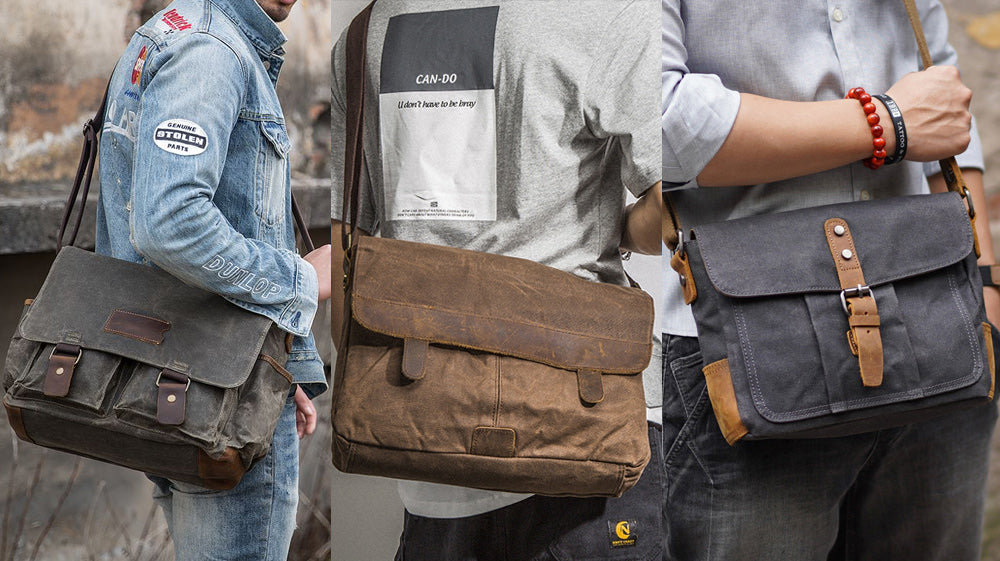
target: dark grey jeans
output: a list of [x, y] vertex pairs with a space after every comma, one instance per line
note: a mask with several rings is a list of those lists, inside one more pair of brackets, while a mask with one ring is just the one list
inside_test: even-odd
[[695, 338], [664, 335], [663, 345], [665, 502], [664, 513], [667, 535], [667, 560], [676, 561], [979, 561], [990, 439], [997, 416], [996, 403], [942, 416], [922, 423], [842, 438], [743, 442], [731, 447], [724, 441], [706, 393], [699, 346]]
[[649, 424], [651, 458], [638, 483], [619, 498], [564, 498], [535, 496], [503, 508], [471, 517], [448, 519], [428, 518], [405, 513], [404, 527], [395, 561], [650, 561], [662, 559], [663, 533], [661, 515], [663, 477], [660, 426]]

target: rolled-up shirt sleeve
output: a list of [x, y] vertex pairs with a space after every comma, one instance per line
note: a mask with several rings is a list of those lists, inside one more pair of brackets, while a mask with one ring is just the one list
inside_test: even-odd
[[663, 179], [667, 188], [697, 187], [695, 179], [719, 150], [732, 129], [740, 104], [739, 93], [725, 87], [717, 75], [690, 73], [687, 67], [687, 53], [684, 43], [684, 26], [680, 13], [680, 0], [662, 0], [661, 70], [662, 80], [661, 119]]

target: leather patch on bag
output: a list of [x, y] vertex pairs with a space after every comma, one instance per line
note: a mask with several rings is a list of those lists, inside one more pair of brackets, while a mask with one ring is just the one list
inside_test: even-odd
[[198, 475], [202, 480], [202, 484], [206, 489], [221, 490], [227, 490], [236, 486], [247, 469], [241, 462], [237, 449], [228, 446], [219, 458], [213, 458], [209, 456], [202, 450], [198, 450]]
[[691, 305], [697, 298], [697, 290], [693, 279], [693, 275], [686, 252], [676, 252], [670, 260], [670, 265], [679, 275], [679, 279], [683, 292], [685, 304]]
[[82, 351], [79, 346], [59, 342], [53, 349], [48, 360], [46, 373], [43, 383], [43, 395], [50, 397], [65, 397], [69, 392], [75, 367], [80, 360]]
[[17, 436], [21, 439], [28, 442], [33, 442], [31, 438], [28, 435], [24, 426], [20, 408], [10, 406], [5, 404], [5, 407], [10, 425]]
[[995, 354], [996, 350], [993, 344], [992, 327], [988, 322], [984, 322], [983, 327], [984, 337], [991, 380], [990, 389], [987, 398], [991, 402], [994, 396], [996, 375], [996, 371]]
[[424, 374], [424, 367], [429, 347], [429, 342], [425, 340], [419, 340], [410, 338], [406, 338], [404, 341], [402, 363], [402, 374], [408, 379], [412, 381], [417, 381], [423, 378]]
[[477, 427], [474, 431], [470, 453], [478, 455], [498, 457], [514, 457], [516, 453], [516, 434], [515, 430], [511, 428], [495, 427]]
[[109, 316], [104, 327], [104, 331], [120, 335], [159, 346], [163, 341], [164, 333], [172, 327], [170, 323], [159, 319], [119, 309], [115, 309]]
[[580, 398], [586, 405], [596, 405], [604, 400], [604, 393], [602, 376], [600, 371], [589, 369], [579, 369], [577, 373], [579, 393]]
[[165, 368], [160, 374], [157, 383], [158, 388], [157, 397], [157, 406], [156, 419], [161, 424], [171, 426], [184, 424], [186, 409], [186, 393], [191, 380], [185, 375]]
[[636, 520], [608, 520], [608, 527], [611, 548], [633, 547], [636, 545], [638, 534], [638, 524]]
[[709, 395], [717, 421], [727, 442], [732, 445], [749, 433], [740, 416], [730, 371], [728, 358], [711, 363], [703, 368]]

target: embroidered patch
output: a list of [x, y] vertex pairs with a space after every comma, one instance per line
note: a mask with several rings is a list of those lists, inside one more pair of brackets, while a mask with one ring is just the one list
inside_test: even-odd
[[159, 124], [155, 130], [154, 141], [157, 146], [165, 151], [178, 155], [191, 156], [203, 153], [207, 147], [207, 137], [205, 131], [197, 124], [191, 121], [183, 119], [170, 119]]
[[156, 23], [156, 27], [168, 33], [176, 31], [182, 31], [192, 28], [191, 24], [181, 15], [180, 15], [176, 9], [172, 9], [164, 14], [164, 16]]
[[636, 545], [637, 537], [637, 520], [609, 520], [608, 525], [610, 544], [612, 548], [629, 547]]
[[140, 51], [138, 56], [134, 64], [131, 77], [131, 83], [134, 85], [138, 85], [140, 80], [148, 52], [146, 46], [143, 46]]

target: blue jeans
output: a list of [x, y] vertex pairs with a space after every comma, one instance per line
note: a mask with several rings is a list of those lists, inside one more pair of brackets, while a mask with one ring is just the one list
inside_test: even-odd
[[730, 447], [722, 437], [706, 393], [698, 342], [696, 338], [663, 336], [664, 438], [666, 480], [664, 510], [668, 544], [667, 559], [678, 561], [879, 561], [896, 559], [912, 561], [979, 561], [990, 437], [998, 414], [995, 404], [960, 411], [917, 424], [840, 438], [740, 442]]
[[295, 404], [290, 394], [279, 419], [270, 451], [247, 472], [237, 486], [230, 490], [216, 491], [181, 482], [174, 482], [158, 477], [150, 477], [155, 483], [154, 498], [161, 507], [172, 536], [177, 561], [199, 560], [282, 561], [286, 560], [293, 531], [298, 497], [298, 442], [295, 419]]

